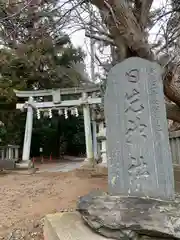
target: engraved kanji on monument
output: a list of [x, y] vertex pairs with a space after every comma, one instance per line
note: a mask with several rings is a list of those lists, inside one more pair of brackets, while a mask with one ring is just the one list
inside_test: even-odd
[[134, 57], [128, 59], [112, 68], [109, 74], [107, 84], [104, 102], [106, 123], [107, 139], [108, 175], [109, 189], [109, 193], [114, 195], [121, 194], [144, 197], [143, 196], [166, 199], [170, 199], [174, 198], [174, 180], [172, 162], [169, 141], [163, 90], [162, 79], [162, 69], [158, 64], [140, 58]]

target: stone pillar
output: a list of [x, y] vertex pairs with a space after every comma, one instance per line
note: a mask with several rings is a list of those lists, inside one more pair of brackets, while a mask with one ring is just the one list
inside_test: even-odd
[[18, 160], [19, 158], [19, 148], [15, 148], [15, 160]]
[[33, 103], [33, 99], [31, 96], [28, 101], [29, 104], [27, 110], [26, 124], [25, 129], [24, 141], [23, 150], [22, 158], [23, 162], [27, 162], [30, 161], [30, 153], [31, 141], [32, 135], [33, 119], [33, 110], [31, 104]]
[[101, 152], [102, 156], [101, 154], [102, 158], [102, 163], [106, 168], [107, 166], [107, 160], [106, 147], [106, 140], [103, 140], [102, 143], [102, 148]]
[[163, 70], [157, 63], [148, 61], [144, 59], [135, 57], [127, 59], [113, 67], [109, 73], [104, 100], [106, 127], [107, 145], [108, 167], [108, 173], [109, 193], [115, 195], [126, 195], [142, 197], [160, 198], [161, 199], [170, 200], [174, 198], [174, 178], [171, 154], [170, 150], [166, 111], [165, 106], [162, 79]]
[[5, 158], [6, 159], [8, 160], [9, 158], [9, 151], [7, 146], [5, 150], [6, 151]]
[[101, 174], [106, 175], [108, 174], [107, 163], [106, 146], [106, 135], [104, 126], [104, 122], [100, 122], [99, 125], [98, 137], [100, 145], [100, 158], [102, 161], [98, 164], [96, 168], [97, 172], [97, 173]]
[[8, 147], [8, 159], [11, 160], [12, 160], [13, 157], [12, 152], [13, 149], [10, 147]]
[[98, 161], [101, 160], [101, 142], [98, 141], [97, 144], [97, 151]]
[[5, 158], [5, 151], [6, 150], [2, 149], [2, 160], [6, 159]]
[[2, 160], [6, 159], [5, 158], [5, 149], [2, 149]]
[[102, 161], [101, 165], [104, 165], [102, 166], [107, 167], [107, 162], [106, 147], [106, 128], [104, 126], [104, 122], [100, 122], [99, 127], [99, 134], [102, 138], [101, 143], [101, 155]]
[[[85, 133], [86, 150], [86, 153], [87, 157], [86, 161], [90, 161], [93, 165], [94, 163], [93, 148], [92, 139], [91, 122], [90, 113], [90, 109], [89, 104], [84, 103], [83, 106], [84, 123]], [[87, 98], [87, 93], [83, 93], [82, 96], [83, 100], [86, 100]]]
[[95, 113], [93, 109], [92, 114], [92, 131], [93, 135], [92, 133], [93, 137], [93, 144], [94, 158], [96, 161], [97, 163], [98, 157], [98, 151], [97, 147], [98, 149], [97, 142], [97, 124], [95, 118]]

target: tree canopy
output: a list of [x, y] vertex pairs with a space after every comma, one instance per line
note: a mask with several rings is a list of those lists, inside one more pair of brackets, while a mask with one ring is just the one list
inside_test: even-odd
[[[0, 37], [2, 45], [1, 54], [1, 79], [0, 86], [2, 103], [7, 102], [13, 104], [15, 100], [12, 92], [13, 86], [18, 89], [43, 88], [58, 86], [73, 86], [81, 83], [81, 77], [73, 67], [73, 63], [83, 59], [83, 55], [81, 49], [74, 49], [69, 38], [64, 32], [68, 27], [68, 32], [78, 31], [79, 29], [83, 29], [87, 37], [93, 39], [94, 43], [96, 64], [101, 66], [104, 72], [102, 79], [106, 79], [106, 75], [109, 70], [114, 64], [132, 56], [136, 56], [158, 62], [164, 70], [163, 79], [167, 113], [167, 118], [180, 123], [179, 57], [180, 54], [179, 35], [180, 24], [179, 26], [180, 7], [178, 1], [174, 0], [162, 1], [162, 6], [155, 0], [124, 0], [120, 1], [110, 0], [93, 0], [89, 1], [69, 0], [65, 1], [49, 0], [29, 0], [21, 2], [12, 0], [7, 3], [1, 1], [0, 23], [1, 27], [0, 33]], [[155, 36], [152, 37], [152, 32], [155, 28]], [[106, 52], [106, 59], [102, 56]]]
[[[4, 1], [0, 1], [0, 43], [1, 41], [0, 58], [0, 119], [4, 124], [4, 128], [1, 127], [1, 137], [4, 143], [11, 143], [22, 144], [25, 124], [25, 114], [15, 110], [15, 105], [17, 101], [13, 89], [24, 90], [29, 90], [53, 88], [63, 88], [67, 87], [80, 86], [84, 80], [82, 74], [76, 69], [76, 64], [84, 61], [85, 55], [81, 49], [73, 47], [69, 36], [63, 32], [63, 23], [61, 19], [61, 13], [57, 7], [58, 1], [40, 1], [39, 3], [34, 1], [26, 1], [22, 2], [14, 1], [10, 1], [7, 5]], [[60, 132], [56, 128], [59, 123], [59, 118], [55, 118], [52, 124], [46, 126], [47, 120], [41, 120], [41, 130], [38, 130], [40, 124], [35, 122], [36, 136], [33, 141], [39, 146], [44, 136], [39, 140], [40, 135], [46, 134], [51, 142], [55, 131], [57, 141], [60, 141]], [[74, 118], [74, 134], [76, 133], [77, 123]], [[47, 126], [50, 129], [47, 132]]]

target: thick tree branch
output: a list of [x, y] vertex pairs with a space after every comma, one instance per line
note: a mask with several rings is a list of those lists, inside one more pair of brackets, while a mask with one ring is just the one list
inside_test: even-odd
[[86, 32], [85, 35], [86, 37], [90, 37], [88, 38], [94, 39], [98, 41], [102, 41], [108, 44], [114, 45], [114, 41], [111, 39], [105, 36], [99, 36], [95, 34], [93, 34]]
[[174, 74], [172, 70], [168, 71], [167, 70], [166, 75], [164, 81], [164, 92], [166, 96], [169, 100], [173, 102], [179, 107], [180, 107], [180, 91], [179, 87], [175, 84], [173, 80]]
[[134, 12], [136, 16], [137, 20], [140, 25], [142, 29], [145, 29], [148, 21], [149, 14], [153, 1], [154, 0], [135, 0], [135, 8]]
[[[121, 48], [122, 50], [122, 42], [125, 42], [128, 48], [137, 53], [138, 56], [144, 58], [151, 60], [154, 60], [154, 56], [149, 46], [146, 41], [146, 36], [144, 32], [141, 28], [136, 18], [131, 9], [125, 0], [120, 1], [114, 0], [108, 1], [92, 0], [92, 3], [100, 10], [105, 22], [108, 29], [114, 39], [115, 43], [120, 51]], [[123, 50], [123, 53], [126, 54], [126, 50]]]
[[[136, 1], [136, 7], [140, 8], [139, 19], [134, 14], [132, 9], [125, 0], [92, 0], [92, 3], [100, 10], [102, 18], [114, 40], [114, 42], [118, 50], [120, 56], [119, 60], [121, 61], [128, 57], [128, 51], [131, 51], [131, 55], [137, 56], [153, 61], [155, 60], [155, 57], [148, 42], [146, 37], [145, 26], [147, 22], [150, 9], [153, 1], [151, 0], [143, 0]], [[166, 74], [164, 84], [164, 89], [165, 95], [173, 102], [177, 105], [167, 105], [167, 114], [168, 118], [178, 122], [180, 122], [180, 90], [174, 85], [172, 80], [174, 72], [167, 70], [168, 74]]]
[[166, 106], [167, 118], [176, 122], [179, 122], [180, 124], [180, 108], [175, 104], [170, 103], [166, 103]]

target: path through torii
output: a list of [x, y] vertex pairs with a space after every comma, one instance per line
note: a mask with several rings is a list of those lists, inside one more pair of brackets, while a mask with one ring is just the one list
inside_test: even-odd
[[[27, 167], [31, 163], [30, 158], [30, 153], [31, 143], [33, 124], [33, 110], [35, 110], [39, 116], [40, 111], [44, 111], [49, 110], [51, 114], [51, 110], [64, 110], [66, 114], [68, 108], [77, 107], [83, 106], [84, 123], [85, 131], [86, 153], [86, 161], [90, 161], [92, 163], [94, 159], [93, 146], [94, 142], [94, 149], [96, 149], [96, 133], [92, 134], [91, 127], [91, 118], [90, 105], [101, 104], [101, 98], [97, 97], [94, 97], [95, 93], [99, 92], [99, 87], [89, 87], [87, 88], [72, 88], [58, 89], [52, 90], [54, 89], [31, 91], [22, 91], [14, 90], [17, 97], [22, 98], [26, 98], [29, 100], [24, 103], [17, 103], [16, 109], [22, 109], [27, 108], [27, 113], [25, 130], [23, 150], [21, 167]], [[81, 95], [81, 97], [75, 100], [62, 100], [62, 96], [66, 95], [74, 95], [78, 96]], [[36, 98], [43, 99], [48, 96], [52, 96], [52, 101], [42, 101], [40, 102], [36, 101]], [[92, 138], [95, 137], [95, 139]], [[93, 98], [92, 96], [93, 93]]]

